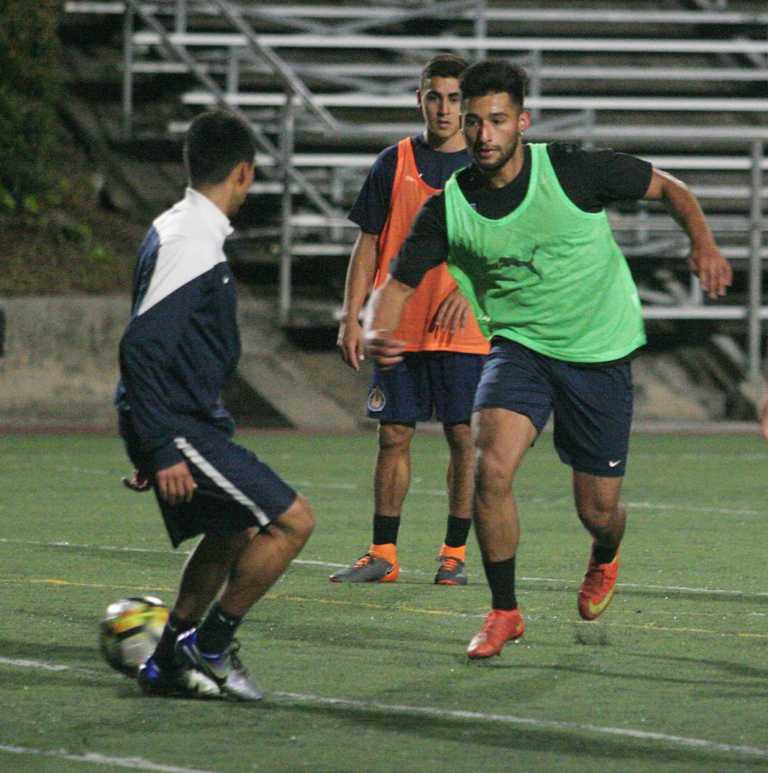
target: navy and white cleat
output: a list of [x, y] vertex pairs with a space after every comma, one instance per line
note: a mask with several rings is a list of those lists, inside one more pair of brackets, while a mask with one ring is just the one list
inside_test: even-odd
[[217, 684], [222, 693], [240, 701], [257, 701], [263, 699], [263, 693], [251, 680], [248, 672], [238, 657], [239, 643], [235, 640], [221, 653], [202, 653], [197, 644], [197, 629], [192, 629], [179, 636], [176, 643], [177, 657], [196, 670], [209, 677]]
[[208, 699], [221, 697], [221, 691], [216, 681], [200, 671], [186, 666], [171, 669], [162, 667], [151, 657], [138, 668], [137, 681], [144, 694], [155, 696], [195, 697]]

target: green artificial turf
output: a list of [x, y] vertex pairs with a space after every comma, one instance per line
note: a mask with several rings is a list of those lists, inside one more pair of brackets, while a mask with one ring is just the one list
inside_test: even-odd
[[524, 531], [518, 556], [518, 595], [527, 623], [526, 635], [490, 662], [468, 663], [463, 651], [488, 610], [489, 598], [473, 534], [468, 549], [469, 585], [460, 589], [433, 586], [435, 560], [445, 529], [445, 443], [437, 433], [418, 433], [413, 447], [413, 479], [400, 530], [401, 579], [390, 585], [336, 585], [326, 579], [334, 569], [361, 556], [370, 542], [374, 435], [316, 436], [274, 432], [246, 435], [240, 438], [308, 497], [316, 510], [317, 530], [296, 563], [249, 615], [241, 628], [242, 656], [268, 697], [255, 705], [141, 697], [134, 683], [110, 670], [97, 653], [98, 622], [108, 603], [122, 596], [151, 593], [170, 603], [185, 555], [167, 542], [152, 495], [127, 492], [118, 479], [130, 471], [118, 439], [95, 435], [4, 435], [0, 444], [0, 770], [120, 770], [131, 764], [147, 770], [270, 771], [621, 771], [739, 771], [768, 769], [768, 593], [766, 495], [768, 448], [755, 436], [635, 435], [624, 492], [630, 513], [616, 598], [602, 619], [590, 624], [578, 620], [575, 595], [586, 565], [590, 542], [572, 510], [569, 470], [558, 462], [547, 434], [527, 456], [515, 487]]

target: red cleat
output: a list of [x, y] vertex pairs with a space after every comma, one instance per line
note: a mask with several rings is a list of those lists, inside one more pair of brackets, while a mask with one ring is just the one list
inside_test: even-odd
[[500, 654], [506, 642], [520, 638], [524, 634], [525, 624], [519, 609], [507, 610], [492, 609], [486, 617], [483, 625], [478, 633], [472, 639], [467, 649], [468, 658], [475, 659], [492, 657]]
[[578, 595], [578, 608], [581, 618], [589, 621], [594, 620], [602, 614], [610, 603], [614, 595], [619, 565], [619, 556], [618, 551], [612, 562], [604, 564], [598, 564], [591, 558]]

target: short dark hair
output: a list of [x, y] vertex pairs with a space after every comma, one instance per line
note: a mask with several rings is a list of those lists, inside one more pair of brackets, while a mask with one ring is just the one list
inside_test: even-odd
[[480, 61], [468, 67], [461, 76], [460, 83], [463, 99], [482, 96], [492, 93], [508, 93], [512, 102], [522, 109], [524, 105], [524, 101], [528, 80], [526, 70], [503, 59]]
[[244, 161], [253, 163], [256, 147], [253, 134], [247, 123], [229, 110], [218, 108], [198, 115], [189, 126], [184, 142], [184, 161], [189, 181], [192, 187], [204, 185], [214, 185], [224, 181], [236, 165]]
[[458, 79], [468, 66], [468, 62], [460, 56], [449, 53], [441, 53], [432, 57], [424, 66], [421, 72], [420, 79], [420, 88], [423, 88], [426, 81], [433, 77], [450, 77]]

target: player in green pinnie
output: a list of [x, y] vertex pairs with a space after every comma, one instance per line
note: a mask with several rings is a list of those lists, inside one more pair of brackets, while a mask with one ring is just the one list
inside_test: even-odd
[[522, 137], [531, 120], [524, 107], [525, 71], [504, 61], [483, 61], [468, 68], [461, 77], [463, 129], [474, 164], [454, 174], [443, 191], [425, 203], [384, 284], [373, 296], [365, 326], [365, 348], [382, 368], [401, 362], [404, 345], [392, 335], [406, 302], [425, 274], [445, 259], [492, 345], [475, 398], [473, 424], [477, 461], [473, 517], [492, 598], [491, 611], [466, 651], [471, 659], [498, 655], [507, 641], [521, 637], [525, 626], [515, 595], [515, 559], [519, 538], [519, 523], [512, 482], [526, 452], [554, 413], [554, 442], [561, 460], [572, 468], [575, 510], [592, 539], [588, 568], [577, 598], [580, 617], [593, 621], [609, 606], [615, 587], [627, 512], [619, 500], [627, 459], [633, 400], [630, 358], [646, 342], [638, 294], [625, 259], [612, 234], [604, 206], [618, 200], [660, 200], [690, 238], [689, 266], [711, 298], [723, 295], [733, 279], [731, 268], [720, 252], [697, 201], [682, 182], [636, 157], [610, 151], [584, 151], [565, 144], [524, 144]]

